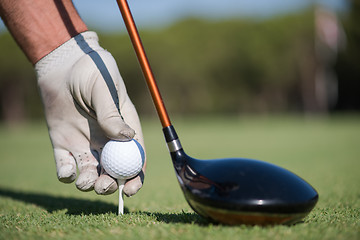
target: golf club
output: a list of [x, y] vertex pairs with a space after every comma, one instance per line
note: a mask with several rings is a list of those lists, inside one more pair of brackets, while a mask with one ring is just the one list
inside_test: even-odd
[[131, 13], [126, 0], [117, 0], [120, 10], [145, 78], [162, 125], [165, 138], [170, 153], [177, 178], [186, 200], [195, 212], [211, 221], [224, 224], [248, 224], [252, 225], [285, 224], [292, 224], [304, 218], [313, 208], [317, 204], [318, 194], [312, 186], [292, 172], [272, 164], [261, 161], [241, 158], [220, 159], [212, 160], [200, 160], [192, 158], [184, 152], [177, 134], [170, 120], [163, 102], [144, 49]]

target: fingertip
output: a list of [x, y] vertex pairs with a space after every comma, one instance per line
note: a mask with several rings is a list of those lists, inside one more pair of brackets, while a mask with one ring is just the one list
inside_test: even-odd
[[58, 169], [57, 173], [58, 179], [60, 182], [67, 183], [72, 183], [76, 178], [76, 167], [72, 166], [74, 165], [68, 164], [70, 165], [64, 165], [60, 168]]
[[126, 183], [123, 190], [124, 194], [128, 197], [130, 197], [136, 194], [141, 188], [143, 184], [143, 183], [140, 177], [138, 176], [136, 177], [126, 182]]
[[125, 127], [121, 130], [119, 135], [122, 137], [127, 138], [125, 139], [130, 140], [134, 138], [135, 134], [135, 130], [134, 130], [127, 125], [125, 126], [127, 127]]
[[114, 117], [101, 121], [99, 121], [99, 124], [105, 133], [107, 137], [114, 140], [125, 141], [131, 140], [135, 135], [135, 130], [133, 129], [125, 123], [123, 121], [120, 117]]
[[79, 174], [79, 176], [75, 184], [77, 188], [81, 191], [87, 192], [93, 190], [95, 182], [98, 177], [97, 170], [95, 171], [87, 171]]
[[56, 165], [57, 175], [59, 181], [65, 183], [69, 183], [73, 182], [76, 178], [77, 174], [76, 175], [77, 170], [75, 160], [72, 155], [68, 151], [61, 149], [54, 149], [54, 153]]
[[118, 187], [117, 182], [112, 178], [109, 175], [103, 174], [96, 180], [94, 187], [95, 192], [100, 195], [108, 195], [113, 193], [116, 192], [116, 191]]

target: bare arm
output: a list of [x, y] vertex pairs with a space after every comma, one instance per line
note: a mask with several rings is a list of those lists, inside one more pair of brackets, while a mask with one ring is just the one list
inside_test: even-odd
[[71, 0], [38, 0], [34, 1], [24, 0], [0, 0], [0, 15], [8, 29], [18, 44], [33, 65], [43, 57], [62, 44], [79, 33], [83, 32], [87, 30], [86, 24], [82, 21]]

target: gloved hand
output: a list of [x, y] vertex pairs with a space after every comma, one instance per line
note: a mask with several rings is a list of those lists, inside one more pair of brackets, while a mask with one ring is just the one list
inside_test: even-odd
[[[63, 183], [72, 183], [76, 178], [78, 167], [79, 173], [76, 183], [77, 188], [83, 191], [95, 190], [99, 194], [109, 194], [115, 192], [117, 188], [117, 182], [106, 173], [100, 166], [99, 161], [102, 148], [109, 139], [127, 141], [133, 138], [140, 142], [144, 149], [144, 143], [139, 119], [135, 108], [127, 94], [125, 86], [119, 72], [115, 61], [110, 53], [100, 47], [96, 33], [92, 32], [84, 32], [69, 40], [36, 63], [35, 68], [37, 74], [38, 84], [41, 94], [50, 136], [53, 147], [58, 179]], [[142, 172], [134, 178], [126, 182], [123, 192], [128, 196], [133, 195], [142, 187], [146, 162], [145, 157], [145, 164]]]

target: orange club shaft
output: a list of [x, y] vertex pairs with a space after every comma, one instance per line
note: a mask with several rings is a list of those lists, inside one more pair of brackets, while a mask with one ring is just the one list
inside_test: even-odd
[[117, 0], [118, 5], [121, 13], [129, 35], [137, 56], [140, 65], [153, 101], [155, 106], [163, 128], [171, 126], [171, 122], [164, 104], [158, 87], [150, 65], [146, 54], [141, 40], [136, 26], [129, 7], [126, 0]]

